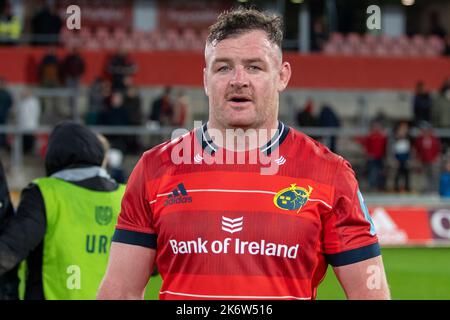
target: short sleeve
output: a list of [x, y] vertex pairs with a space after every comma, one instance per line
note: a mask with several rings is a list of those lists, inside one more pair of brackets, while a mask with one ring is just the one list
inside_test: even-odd
[[152, 224], [152, 213], [148, 199], [147, 184], [148, 182], [146, 169], [144, 163], [144, 158], [141, 158], [135, 167], [129, 178], [126, 189], [121, 205], [121, 210], [115, 232], [112, 241], [141, 246], [156, 249], [156, 240], [157, 236]]
[[334, 266], [341, 266], [350, 264], [369, 259], [380, 255], [380, 250], [374, 226], [362, 195], [359, 189], [355, 174], [350, 165], [347, 161], [343, 160], [336, 174], [334, 185], [335, 191], [334, 196], [333, 209], [322, 218], [323, 228], [323, 251], [328, 262]]

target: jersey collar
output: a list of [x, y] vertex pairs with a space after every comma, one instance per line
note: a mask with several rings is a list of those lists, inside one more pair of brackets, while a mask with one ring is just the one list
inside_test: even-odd
[[[269, 142], [267, 142], [264, 146], [260, 147], [260, 151], [265, 154], [269, 155], [281, 145], [286, 138], [290, 129], [287, 125], [280, 121], [278, 121], [278, 127], [274, 135]], [[201, 145], [203, 150], [209, 154], [213, 155], [214, 153], [218, 151], [220, 147], [215, 144], [212, 139], [208, 133], [208, 129], [207, 122], [200, 127], [196, 131], [196, 136], [198, 141]]]

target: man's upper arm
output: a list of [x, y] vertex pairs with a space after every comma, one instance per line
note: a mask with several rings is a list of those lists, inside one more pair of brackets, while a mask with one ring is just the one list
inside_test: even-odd
[[156, 250], [140, 246], [113, 242], [111, 246], [108, 268], [99, 290], [97, 299], [143, 299], [145, 288], [151, 275], [156, 254]]
[[333, 268], [336, 275], [348, 299], [375, 299], [379, 300], [390, 299], [390, 296], [383, 264], [381, 255], [377, 257], [351, 264]]
[[357, 279], [359, 278], [367, 280], [368, 275], [366, 268], [374, 264], [374, 261], [382, 266], [381, 253], [374, 226], [357, 183], [354, 173], [347, 161], [343, 161], [337, 171], [335, 182], [335, 193], [332, 210], [323, 216], [323, 250], [328, 263], [332, 265], [336, 270], [341, 270], [342, 279], [341, 283], [348, 297], [354, 296], [354, 289], [366, 288], [366, 286], [360, 287], [351, 286], [346, 280], [345, 274], [350, 274]]
[[152, 212], [149, 203], [147, 187], [148, 179], [142, 158], [138, 163], [130, 176], [124, 196], [121, 205], [121, 211], [112, 241], [111, 250], [108, 268], [99, 293], [98, 298], [103, 299], [121, 299], [126, 298], [137, 299], [141, 299], [146, 285], [152, 272], [156, 253], [157, 235], [153, 227]]

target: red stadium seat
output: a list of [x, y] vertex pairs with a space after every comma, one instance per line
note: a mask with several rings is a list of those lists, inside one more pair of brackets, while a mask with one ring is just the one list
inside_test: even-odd
[[380, 44], [376, 45], [373, 51], [376, 56], [384, 57], [389, 56], [389, 47], [384, 45], [385, 44], [379, 43]]
[[185, 50], [187, 46], [184, 39], [177, 30], [171, 29], [169, 29], [166, 33], [166, 38], [169, 43], [169, 48], [173, 50]]
[[349, 33], [347, 37], [346, 38], [346, 42], [354, 46], [359, 46], [362, 41], [360, 35], [356, 33]]
[[422, 35], [414, 35], [411, 39], [412, 43], [417, 47], [420, 48], [424, 48], [426, 44], [425, 39]]
[[339, 54], [339, 49], [337, 45], [337, 44], [331, 42], [327, 42], [324, 47], [324, 48], [323, 52], [327, 55], [335, 55]]
[[340, 53], [341, 55], [350, 56], [356, 55], [357, 53], [356, 49], [351, 45], [347, 44], [345, 44], [340, 47]]
[[95, 38], [93, 37], [88, 39], [83, 43], [83, 47], [84, 47], [89, 50], [100, 50], [101, 48], [101, 43]]
[[344, 42], [344, 38], [342, 34], [341, 33], [333, 32], [330, 36], [330, 42], [336, 44], [340, 44]]
[[108, 38], [110, 38], [110, 34], [107, 28], [103, 27], [98, 27], [95, 32], [95, 37], [100, 41], [102, 41]]
[[84, 40], [86, 40], [92, 37], [93, 35], [93, 30], [90, 30], [92, 29], [88, 27], [84, 27], [80, 29], [79, 34], [80, 38]]
[[397, 57], [403, 57], [407, 55], [407, 52], [404, 47], [397, 43], [388, 48], [388, 53], [390, 56]]
[[135, 48], [138, 50], [143, 51], [150, 51], [155, 50], [155, 46], [153, 42], [150, 38], [144, 38], [146, 39], [142, 39], [136, 40], [138, 39], [133, 39]]
[[409, 47], [410, 43], [410, 39], [406, 36], [398, 36], [400, 37], [393, 38], [392, 41], [393, 45], [397, 45], [405, 49], [407, 49]]
[[167, 50], [171, 49], [170, 46], [170, 44], [167, 38], [161, 31], [157, 30], [156, 30], [150, 34], [150, 37], [154, 44], [155, 51], [156, 50]]
[[376, 44], [378, 41], [378, 37], [372, 34], [365, 34], [363, 38], [363, 40], [364, 44], [372, 48], [374, 48]]
[[102, 47], [103, 48], [107, 50], [113, 50], [121, 46], [122, 42], [115, 39], [116, 38], [110, 37], [106, 39], [105, 39], [101, 42], [100, 43]]
[[393, 43], [393, 39], [389, 36], [387, 35], [382, 35], [378, 37], [378, 44], [381, 44], [384, 48], [388, 48]]
[[358, 48], [356, 52], [359, 55], [364, 56], [368, 56], [373, 55], [373, 51], [372, 47], [364, 43], [363, 42]]
[[431, 36], [426, 39], [426, 46], [429, 47], [427, 46], [431, 47], [439, 53], [437, 54], [442, 54], [443, 51], [445, 46], [443, 40], [440, 38], [436, 36]]

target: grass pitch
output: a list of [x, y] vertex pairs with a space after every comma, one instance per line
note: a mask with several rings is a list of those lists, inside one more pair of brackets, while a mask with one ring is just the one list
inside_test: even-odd
[[[383, 248], [382, 252], [384, 264], [391, 293], [393, 299], [401, 300], [406, 299], [422, 300], [441, 299], [450, 300], [450, 248]], [[322, 300], [330, 299], [333, 300], [346, 298], [335, 276], [331, 267], [329, 267], [326, 277], [319, 287], [317, 299]], [[157, 299], [161, 281], [161, 277], [152, 277], [149, 287], [146, 294], [146, 299]]]

